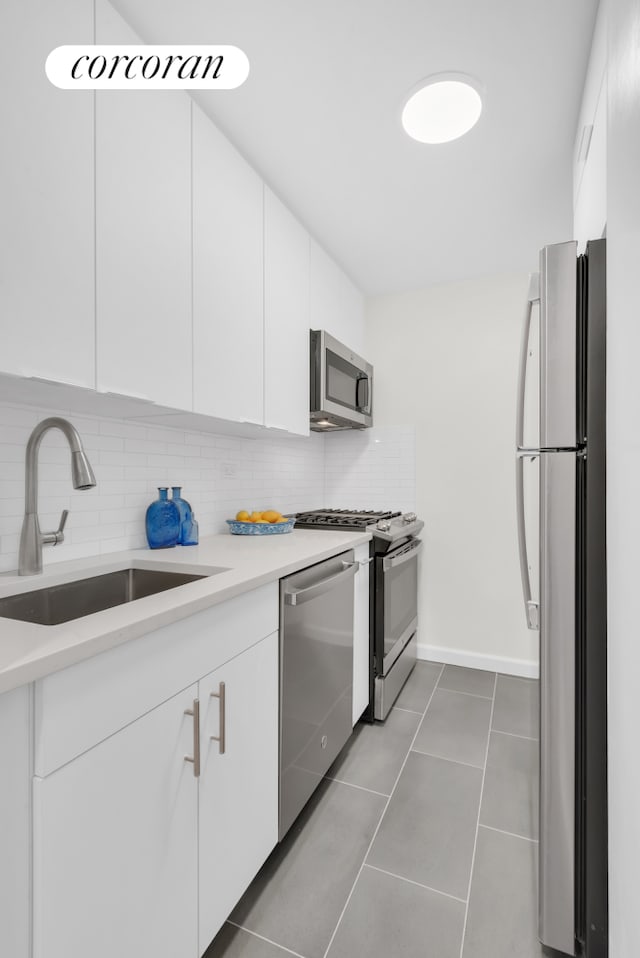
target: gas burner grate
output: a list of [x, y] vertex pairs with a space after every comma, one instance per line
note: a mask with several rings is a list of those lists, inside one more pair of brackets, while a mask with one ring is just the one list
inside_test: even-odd
[[359, 530], [375, 523], [381, 519], [391, 519], [401, 515], [398, 511], [332, 509], [321, 509], [296, 514], [296, 528], [313, 528], [318, 527], [352, 529]]

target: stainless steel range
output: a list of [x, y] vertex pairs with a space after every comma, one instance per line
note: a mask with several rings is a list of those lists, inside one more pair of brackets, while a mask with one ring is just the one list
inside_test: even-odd
[[413, 513], [324, 509], [296, 515], [296, 528], [312, 528], [369, 531], [373, 536], [370, 549], [370, 695], [369, 706], [362, 717], [370, 721], [385, 719], [400, 691], [415, 665], [417, 644], [417, 607], [418, 557], [423, 541], [417, 538], [425, 524]]

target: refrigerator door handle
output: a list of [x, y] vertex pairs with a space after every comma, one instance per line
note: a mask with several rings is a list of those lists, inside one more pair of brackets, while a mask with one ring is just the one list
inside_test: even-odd
[[527, 361], [533, 305], [540, 302], [540, 278], [538, 272], [530, 275], [528, 292], [522, 329], [522, 336], [521, 340], [518, 385], [518, 393], [516, 415], [516, 448], [524, 447], [524, 415], [525, 405]]
[[520, 566], [527, 627], [531, 630], [539, 630], [539, 605], [532, 598], [526, 538], [524, 492], [524, 459], [535, 459], [539, 456], [538, 452], [520, 451], [516, 458], [516, 493], [518, 538]]

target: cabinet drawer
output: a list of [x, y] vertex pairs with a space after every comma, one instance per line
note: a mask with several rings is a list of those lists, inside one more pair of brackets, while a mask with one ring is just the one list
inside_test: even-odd
[[35, 683], [35, 775], [45, 776], [139, 717], [278, 629], [278, 583], [270, 583], [257, 589], [167, 626], [45, 678]]

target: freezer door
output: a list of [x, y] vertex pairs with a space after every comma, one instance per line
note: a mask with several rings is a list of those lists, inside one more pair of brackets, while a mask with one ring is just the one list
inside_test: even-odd
[[545, 247], [540, 253], [540, 430], [539, 445], [541, 449], [575, 448], [577, 437], [577, 243], [573, 241]]
[[570, 955], [575, 953], [575, 677], [576, 669], [576, 454], [572, 452], [541, 453], [540, 460], [540, 728], [541, 766], [540, 772], [539, 935], [541, 943]]

